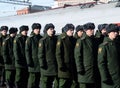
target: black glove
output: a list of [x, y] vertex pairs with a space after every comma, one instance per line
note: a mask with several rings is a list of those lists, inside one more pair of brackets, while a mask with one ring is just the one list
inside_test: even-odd
[[64, 66], [65, 67], [60, 67], [60, 70], [64, 72], [68, 71], [66, 70], [68, 69]]
[[30, 67], [34, 67], [34, 63], [31, 63], [27, 65]]
[[43, 68], [41, 69], [47, 70], [48, 66], [46, 65], [40, 67]]
[[85, 70], [81, 70], [83, 71], [79, 71], [77, 72], [81, 75], [84, 75], [85, 74]]
[[6, 64], [11, 65], [13, 63], [11, 61], [7, 61], [3, 63]]
[[114, 82], [110, 79], [106, 79], [108, 80], [105, 80], [102, 82], [108, 85], [112, 85], [113, 83]]

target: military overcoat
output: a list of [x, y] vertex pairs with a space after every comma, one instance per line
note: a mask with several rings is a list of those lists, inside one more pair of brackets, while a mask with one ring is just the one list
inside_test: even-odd
[[58, 37], [54, 36], [51, 37], [46, 34], [45, 35], [42, 39], [41, 38], [39, 42], [38, 55], [40, 65], [41, 73], [41, 74], [45, 76], [56, 76], [57, 74], [57, 64], [55, 54], [56, 50], [56, 46], [57, 38]]
[[7, 37], [3, 43], [3, 56], [5, 65], [5, 69], [10, 70], [15, 70], [15, 58], [13, 52], [13, 45], [14, 37], [10, 37], [9, 35], [8, 39]]
[[75, 79], [76, 81], [76, 75], [77, 77], [76, 72], [76, 68], [74, 54], [74, 49], [76, 41], [76, 40], [73, 36], [71, 37], [67, 36], [66, 33], [64, 33], [60, 35], [57, 42], [56, 52], [56, 56], [58, 65], [58, 77], [60, 78], [64, 78]]
[[38, 56], [38, 49], [39, 41], [42, 37], [40, 34], [36, 35], [33, 33], [31, 33], [30, 37], [27, 38], [26, 43], [25, 50], [27, 62], [28, 67], [28, 71], [31, 72], [40, 72], [40, 66]]
[[97, 67], [97, 55], [96, 57], [97, 49], [96, 41], [94, 37], [95, 36], [90, 37], [85, 34], [82, 38], [77, 40], [75, 48], [75, 53], [74, 51], [76, 64], [78, 75], [78, 81], [81, 83], [95, 83], [95, 77], [97, 74], [97, 70], [98, 72]]
[[111, 40], [107, 37], [108, 38], [105, 38], [104, 42], [99, 46], [98, 53], [98, 64], [102, 80], [102, 88], [120, 88], [120, 55], [119, 57], [120, 53], [120, 43], [117, 41]]
[[24, 36], [20, 34], [19, 34], [15, 37], [14, 41], [13, 50], [15, 58], [15, 67], [18, 68], [27, 68], [28, 67], [27, 64], [25, 54], [25, 43], [28, 36]]

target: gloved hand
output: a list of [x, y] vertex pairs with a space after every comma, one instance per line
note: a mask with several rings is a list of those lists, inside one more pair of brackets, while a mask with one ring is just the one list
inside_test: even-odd
[[81, 70], [83, 71], [79, 71], [77, 72], [81, 75], [84, 75], [85, 74], [85, 70]]
[[32, 63], [27, 65], [30, 67], [34, 67], [34, 64]]
[[64, 72], [68, 71], [66, 70], [68, 69], [64, 66], [65, 67], [60, 67], [60, 70]]
[[46, 65], [40, 67], [43, 68], [41, 69], [47, 70], [48, 66]]
[[105, 80], [102, 82], [108, 85], [112, 85], [113, 83], [114, 82], [110, 79], [106, 79], [108, 80]]

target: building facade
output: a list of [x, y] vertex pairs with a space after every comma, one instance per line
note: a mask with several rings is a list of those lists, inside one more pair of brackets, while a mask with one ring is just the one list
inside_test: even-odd
[[[54, 7], [63, 7], [65, 5], [75, 5], [84, 3], [95, 2], [95, 0], [54, 0]], [[99, 2], [107, 3], [109, 0], [99, 0]]]
[[21, 15], [31, 13], [42, 11], [51, 9], [51, 7], [47, 6], [42, 6], [34, 5], [32, 6], [31, 6], [24, 8], [20, 10], [17, 10], [17, 15]]

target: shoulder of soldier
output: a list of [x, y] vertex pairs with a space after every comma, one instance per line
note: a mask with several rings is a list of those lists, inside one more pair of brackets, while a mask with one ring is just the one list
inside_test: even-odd
[[29, 38], [35, 37], [34, 36], [34, 35], [30, 35]]
[[17, 34], [15, 38], [20, 38], [22, 36], [19, 34]]
[[34, 36], [35, 35], [32, 35], [28, 36], [26, 41], [30, 41]]
[[61, 39], [65, 39], [66, 38], [65, 34], [64, 36], [61, 36]]
[[101, 37], [102, 34], [101, 34], [100, 30], [96, 30], [95, 37], [97, 38]]
[[21, 38], [21, 34], [20, 36], [19, 34], [15, 36], [17, 37], [14, 38], [15, 43], [17, 41]]
[[30, 42], [32, 37], [27, 37], [26, 42], [26, 43]]
[[58, 35], [54, 35], [54, 38], [58, 38]]
[[83, 36], [79, 39], [81, 40], [85, 40], [85, 38], [87, 37]]
[[3, 42], [2, 44], [3, 46], [9, 41], [10, 37], [7, 37]]
[[59, 38], [57, 39], [65, 39], [66, 37], [67, 36], [63, 33], [57, 37]]
[[4, 40], [7, 41], [11, 38], [9, 37], [8, 37]]
[[103, 42], [102, 45], [106, 45], [110, 42]]
[[98, 46], [101, 47], [108, 45], [109, 41], [108, 43], [107, 41], [102, 43]]
[[47, 39], [47, 37], [43, 37], [39, 40], [41, 41], [45, 41], [43, 40]]

